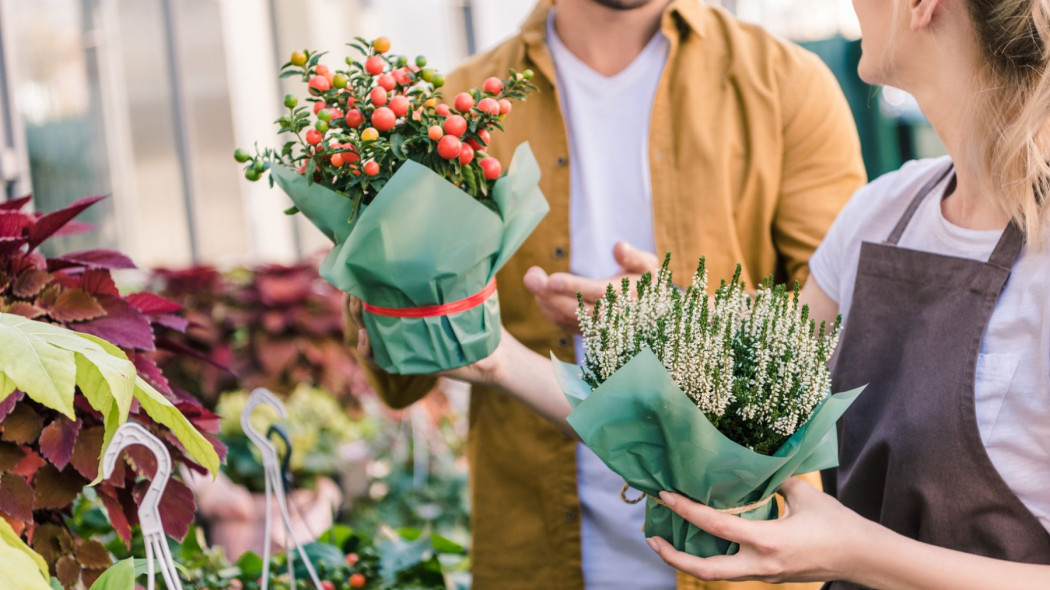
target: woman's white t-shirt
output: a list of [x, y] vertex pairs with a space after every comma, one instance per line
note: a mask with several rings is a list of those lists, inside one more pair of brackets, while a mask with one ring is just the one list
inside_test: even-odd
[[[1050, 242], [1040, 250], [1025, 248], [1012, 270], [1010, 278], [993, 311], [981, 348], [976, 369], [975, 405], [980, 434], [991, 461], [1010, 488], [1050, 531]], [[841, 213], [809, 263], [812, 278], [839, 306], [846, 331], [862, 242], [885, 242], [919, 188], [948, 165], [948, 157], [906, 163], [900, 170], [885, 175], [859, 190]], [[953, 225], [942, 216], [941, 201], [950, 175], [922, 202], [901, 238], [898, 246], [940, 254], [980, 260], [988, 259], [1003, 232], [972, 230]]]

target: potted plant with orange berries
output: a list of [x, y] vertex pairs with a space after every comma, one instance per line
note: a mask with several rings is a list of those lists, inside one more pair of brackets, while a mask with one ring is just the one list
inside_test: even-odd
[[234, 152], [248, 180], [258, 180], [266, 171], [295, 203], [286, 213], [302, 213], [335, 244], [319, 268], [322, 276], [338, 288], [360, 299], [376, 363], [387, 372], [403, 374], [432, 373], [468, 364], [488, 356], [499, 342], [499, 307], [494, 276], [550, 209], [538, 187], [539, 168], [527, 144], [519, 145], [508, 168], [484, 151], [512, 108], [512, 100], [523, 100], [532, 89], [531, 71], [509, 73], [508, 79], [488, 78], [480, 88], [458, 94], [450, 105], [442, 102], [443, 76], [428, 67], [423, 55], [410, 62], [407, 57], [388, 54], [391, 42], [382, 36], [370, 43], [360, 38], [349, 44], [362, 59], [347, 58], [344, 69], [333, 70], [320, 62], [325, 53], [298, 50], [282, 68], [281, 77], [299, 77], [308, 87], [307, 107], [292, 93], [285, 97], [287, 112], [275, 122], [288, 139], [279, 147]]

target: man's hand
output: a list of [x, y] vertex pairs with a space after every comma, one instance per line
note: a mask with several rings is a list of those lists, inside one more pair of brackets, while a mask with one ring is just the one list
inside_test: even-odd
[[660, 263], [659, 259], [655, 254], [643, 251], [625, 242], [618, 242], [613, 250], [614, 258], [621, 268], [621, 274], [605, 279], [589, 279], [566, 273], [556, 273], [549, 275], [540, 267], [532, 267], [526, 273], [523, 281], [526, 288], [534, 294], [537, 305], [548, 319], [561, 328], [572, 333], [579, 333], [579, 325], [576, 314], [578, 306], [577, 293], [582, 293], [585, 304], [590, 307], [605, 294], [608, 283], [614, 283], [616, 289], [625, 275], [634, 283], [643, 273], [658, 270]]

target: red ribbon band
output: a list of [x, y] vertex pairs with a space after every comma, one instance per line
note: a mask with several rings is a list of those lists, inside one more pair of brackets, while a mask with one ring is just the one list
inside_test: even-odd
[[493, 278], [484, 289], [476, 294], [460, 300], [445, 304], [410, 308], [396, 308], [375, 306], [362, 302], [363, 310], [374, 315], [403, 318], [420, 318], [446, 316], [463, 312], [483, 304], [497, 291], [496, 279]]

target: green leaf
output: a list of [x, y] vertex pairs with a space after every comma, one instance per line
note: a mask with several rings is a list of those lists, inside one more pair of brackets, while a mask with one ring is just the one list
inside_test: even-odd
[[140, 377], [136, 377], [134, 393], [134, 398], [138, 400], [145, 412], [155, 421], [167, 427], [179, 441], [190, 457], [214, 474], [218, 472], [220, 460], [212, 444], [198, 431], [192, 425], [185, 416], [147, 382]]
[[399, 159], [406, 159], [404, 154], [402, 151], [402, 144], [404, 140], [403, 136], [400, 134], [393, 134], [390, 141], [391, 143], [391, 152]]
[[9, 379], [4, 373], [0, 373], [0, 402], [6, 399], [16, 388], [14, 381]]
[[235, 565], [240, 571], [243, 576], [249, 578], [254, 578], [260, 576], [263, 570], [263, 562], [260, 556], [250, 551], [244, 553], [237, 561]]
[[0, 357], [0, 371], [21, 390], [34, 400], [65, 415], [74, 421], [73, 400], [76, 370], [74, 354], [49, 342], [45, 335], [57, 330], [66, 332], [70, 331], [12, 314], [0, 313], [0, 349], [3, 353]]
[[42, 557], [29, 548], [14, 531], [5, 519], [0, 518], [0, 587], [24, 590], [50, 590], [49, 581], [50, 577], [47, 566]]
[[477, 181], [472, 165], [467, 165], [462, 167], [462, 176], [465, 183], [471, 196], [476, 196], [478, 192]]
[[284, 215], [293, 215], [299, 213], [300, 211], [297, 207], [293, 206], [283, 211]]
[[457, 543], [435, 533], [431, 538], [432, 546], [435, 551], [442, 553], [461, 554], [465, 552], [465, 548]]
[[126, 590], [134, 587], [136, 574], [134, 560], [130, 558], [116, 563], [106, 570], [91, 586], [89, 590]]

